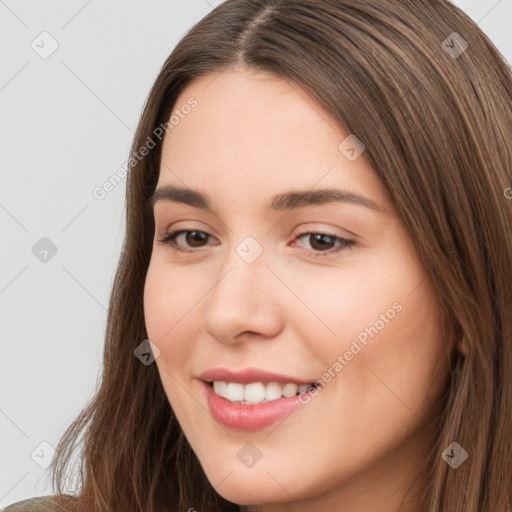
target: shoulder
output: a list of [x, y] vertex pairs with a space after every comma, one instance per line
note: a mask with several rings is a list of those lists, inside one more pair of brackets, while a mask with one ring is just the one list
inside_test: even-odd
[[65, 508], [60, 505], [56, 496], [41, 496], [19, 501], [8, 506], [0, 511], [1, 512], [65, 512]]

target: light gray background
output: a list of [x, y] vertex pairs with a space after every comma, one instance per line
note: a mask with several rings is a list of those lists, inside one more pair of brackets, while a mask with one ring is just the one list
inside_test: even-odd
[[[124, 181], [102, 200], [94, 198], [91, 191], [105, 182], [125, 162], [143, 103], [162, 63], [185, 32], [221, 0], [124, 1], [76, 0], [68, 1], [0, 0], [0, 165], [2, 180], [0, 190], [0, 218], [2, 234], [0, 293], [2, 351], [0, 361], [0, 507], [30, 497], [53, 493], [45, 484], [46, 472], [43, 468], [63, 431], [93, 393], [100, 370], [109, 294], [124, 231]], [[456, 0], [456, 4], [468, 13], [508, 59], [512, 63], [512, 0]], [[31, 251], [34, 245], [45, 236], [57, 247], [57, 253], [43, 262]], [[51, 56], [45, 58], [53, 43], [59, 46]]]

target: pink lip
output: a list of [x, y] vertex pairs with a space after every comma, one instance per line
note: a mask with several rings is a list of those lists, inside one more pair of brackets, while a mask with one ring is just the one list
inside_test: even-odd
[[240, 372], [236, 372], [225, 369], [214, 369], [204, 372], [200, 376], [210, 411], [213, 417], [220, 423], [229, 428], [244, 430], [256, 430], [264, 428], [282, 419], [310, 401], [300, 401], [300, 395], [286, 398], [286, 397], [259, 404], [245, 404], [232, 402], [215, 394], [211, 382], [216, 381], [235, 382], [245, 384], [253, 382], [269, 382], [305, 384], [310, 384], [314, 381], [307, 381], [251, 368]]
[[299, 401], [299, 395], [287, 398], [283, 397], [279, 399], [263, 403], [250, 405], [232, 402], [215, 394], [213, 386], [205, 382], [202, 382], [209, 409], [213, 417], [220, 423], [229, 428], [244, 430], [256, 430], [264, 428], [286, 417], [294, 411], [308, 403]]
[[314, 382], [314, 380], [307, 381], [302, 379], [298, 379], [294, 377], [282, 375], [253, 368], [249, 368], [242, 371], [233, 371], [221, 368], [217, 368], [206, 371], [199, 375], [199, 379], [208, 382], [216, 381], [235, 382], [245, 384], [253, 382], [276, 382], [284, 384], [288, 383], [305, 384], [310, 384]]

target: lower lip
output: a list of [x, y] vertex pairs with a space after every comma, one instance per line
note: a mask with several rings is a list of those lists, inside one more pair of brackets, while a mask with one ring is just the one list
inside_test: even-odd
[[277, 422], [309, 402], [309, 397], [303, 404], [299, 399], [299, 395], [287, 398], [285, 397], [267, 402], [258, 404], [251, 405], [231, 402], [228, 400], [215, 394], [212, 386], [206, 382], [202, 381], [206, 394], [207, 402], [211, 413], [218, 422], [229, 428], [244, 430], [258, 430], [273, 424]]

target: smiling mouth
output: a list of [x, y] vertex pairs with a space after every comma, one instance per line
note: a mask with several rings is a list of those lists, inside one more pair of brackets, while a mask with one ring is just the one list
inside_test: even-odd
[[267, 382], [253, 382], [245, 384], [236, 382], [216, 381], [206, 383], [212, 387], [215, 394], [233, 403], [238, 403], [246, 405], [251, 405], [265, 403], [283, 398], [287, 398], [300, 395], [300, 394], [307, 393], [310, 389], [319, 387], [314, 383], [306, 384]]

